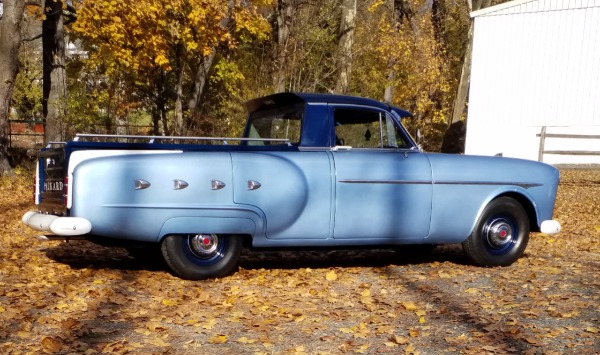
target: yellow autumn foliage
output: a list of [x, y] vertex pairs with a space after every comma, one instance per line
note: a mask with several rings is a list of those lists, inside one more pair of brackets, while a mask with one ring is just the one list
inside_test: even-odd
[[265, 19], [257, 14], [256, 8], [240, 1], [196, 0], [175, 0], [166, 4], [152, 0], [144, 0], [132, 2], [105, 0], [83, 2], [78, 11], [78, 19], [73, 25], [73, 31], [91, 45], [89, 60], [97, 64], [104, 64], [115, 70], [118, 66], [138, 72], [159, 69], [170, 71], [176, 66], [176, 61], [182, 58], [193, 59], [206, 57], [214, 47], [221, 45], [234, 46], [230, 30], [223, 21], [228, 17], [235, 19], [236, 32], [245, 31], [259, 38], [266, 38], [271, 31]]

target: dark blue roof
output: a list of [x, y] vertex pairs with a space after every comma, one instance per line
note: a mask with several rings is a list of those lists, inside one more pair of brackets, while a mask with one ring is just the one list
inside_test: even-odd
[[401, 117], [409, 117], [413, 115], [405, 110], [394, 107], [373, 99], [345, 95], [329, 94], [303, 93], [295, 93], [287, 92], [267, 96], [251, 100], [246, 103], [246, 107], [249, 112], [253, 112], [267, 107], [273, 105], [300, 103], [322, 103], [345, 104], [369, 106], [378, 108], [389, 111], [393, 110]]

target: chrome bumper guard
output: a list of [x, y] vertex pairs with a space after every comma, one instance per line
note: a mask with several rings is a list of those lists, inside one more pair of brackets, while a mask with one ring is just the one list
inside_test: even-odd
[[559, 222], [555, 220], [546, 220], [541, 223], [540, 230], [541, 233], [550, 234], [555, 234], [561, 231], [561, 226]]
[[24, 224], [36, 230], [46, 232], [51, 232], [56, 235], [63, 236], [74, 236], [88, 234], [91, 230], [91, 223], [87, 219], [79, 217], [61, 217], [53, 215], [43, 214], [33, 211], [29, 211], [23, 215], [22, 220]]

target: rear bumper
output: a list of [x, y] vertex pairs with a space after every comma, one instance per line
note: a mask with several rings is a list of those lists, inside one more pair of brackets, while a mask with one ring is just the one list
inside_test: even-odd
[[91, 223], [87, 219], [79, 217], [61, 217], [53, 215], [43, 214], [33, 211], [29, 211], [23, 215], [22, 220], [24, 224], [36, 230], [46, 232], [51, 232], [56, 235], [63, 236], [74, 236], [88, 234], [91, 230]]

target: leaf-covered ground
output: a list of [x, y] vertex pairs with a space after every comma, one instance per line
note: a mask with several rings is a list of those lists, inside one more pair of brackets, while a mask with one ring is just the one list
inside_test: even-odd
[[558, 237], [534, 234], [524, 257], [508, 268], [480, 268], [467, 265], [459, 246], [442, 246], [428, 256], [402, 256], [390, 250], [244, 253], [239, 272], [222, 279], [197, 282], [180, 280], [167, 272], [161, 262], [144, 262], [131, 258], [123, 249], [102, 247], [86, 242], [40, 242], [35, 239], [36, 233], [20, 225], [20, 216], [31, 207], [31, 175], [21, 172], [17, 177], [0, 179], [0, 353], [30, 353], [235, 354], [406, 353], [421, 354], [462, 353], [594, 354], [600, 352], [600, 171], [563, 171], [555, 215], [564, 227]]

